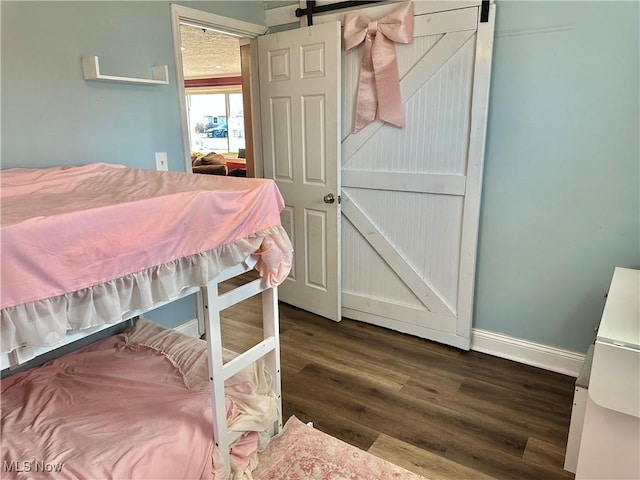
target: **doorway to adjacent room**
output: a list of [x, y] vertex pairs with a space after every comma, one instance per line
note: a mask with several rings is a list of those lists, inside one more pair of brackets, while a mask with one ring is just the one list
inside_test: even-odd
[[178, 5], [171, 5], [174, 51], [181, 117], [183, 144], [186, 171], [192, 171], [191, 154], [215, 152], [224, 156], [236, 168], [241, 164], [246, 169], [246, 176], [256, 176], [256, 167], [254, 157], [254, 129], [252, 117], [250, 40], [266, 32], [266, 27]]

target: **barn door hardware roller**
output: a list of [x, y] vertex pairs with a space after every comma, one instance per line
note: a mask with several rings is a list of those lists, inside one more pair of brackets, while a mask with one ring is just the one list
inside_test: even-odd
[[480, 22], [483, 23], [487, 23], [489, 19], [489, 13], [490, 1], [488, 0], [482, 0], [481, 9]]
[[[296, 17], [306, 16], [308, 26], [313, 25], [313, 14], [320, 13], [331, 11], [348, 8], [356, 7], [369, 4], [378, 3], [384, 0], [354, 1], [344, 1], [326, 5], [316, 6], [316, 0], [307, 0], [305, 9], [297, 8], [295, 12]], [[486, 23], [489, 19], [489, 14], [490, 0], [482, 0], [481, 8], [480, 23]]]
[[316, 6], [316, 0], [307, 0], [305, 9], [297, 8], [295, 12], [296, 17], [306, 16], [308, 26], [313, 25], [313, 14], [331, 11], [348, 8], [356, 7], [369, 4], [378, 3], [382, 0], [356, 1], [344, 1], [326, 5]]

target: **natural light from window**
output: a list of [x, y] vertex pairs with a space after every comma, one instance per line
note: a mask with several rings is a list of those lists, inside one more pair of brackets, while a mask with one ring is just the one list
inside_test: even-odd
[[190, 143], [191, 151], [225, 153], [237, 154], [239, 150], [245, 148], [245, 138], [242, 93], [240, 89], [229, 90], [205, 89], [196, 89], [191, 93], [188, 88], [186, 96], [188, 112]]

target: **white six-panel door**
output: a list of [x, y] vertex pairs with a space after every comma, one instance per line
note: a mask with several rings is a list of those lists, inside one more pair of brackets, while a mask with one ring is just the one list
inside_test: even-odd
[[340, 103], [341, 95], [340, 58], [341, 34], [339, 22], [332, 22], [324, 25], [262, 36], [258, 40], [261, 124], [263, 143], [264, 176], [275, 180], [285, 200], [286, 207], [282, 215], [282, 223], [294, 245], [294, 263], [290, 276], [279, 288], [280, 300], [336, 321], [341, 320], [340, 227]]
[[[396, 46], [407, 125], [403, 130], [377, 121], [356, 134], [351, 134], [362, 47], [342, 53], [342, 214], [342, 249], [343, 315], [466, 349], [470, 347], [478, 224], [495, 7], [491, 4], [488, 22], [480, 22], [480, 2], [464, 2], [465, 8], [454, 8], [446, 2], [415, 2], [415, 32], [412, 44]], [[388, 4], [360, 10], [376, 20], [396, 7]], [[315, 18], [315, 24], [342, 18], [342, 13]]]

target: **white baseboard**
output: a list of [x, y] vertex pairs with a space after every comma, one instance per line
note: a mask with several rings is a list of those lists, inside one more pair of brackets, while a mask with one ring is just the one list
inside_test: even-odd
[[471, 349], [480, 352], [507, 359], [574, 377], [578, 376], [586, 354], [569, 351], [516, 338], [501, 334], [478, 329], [472, 329]]
[[200, 337], [198, 325], [198, 318], [193, 319], [188, 321], [173, 328], [178, 332], [192, 337], [198, 338]]

